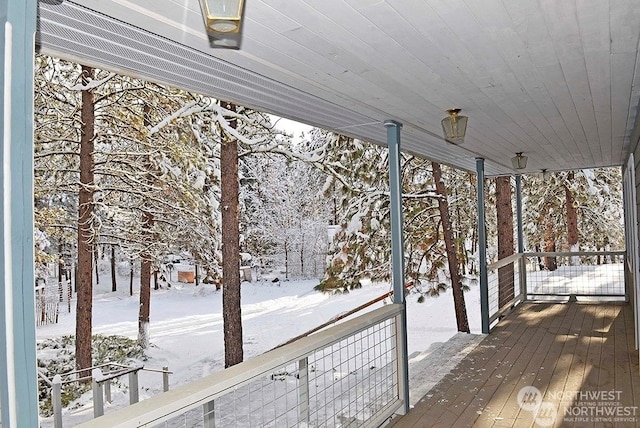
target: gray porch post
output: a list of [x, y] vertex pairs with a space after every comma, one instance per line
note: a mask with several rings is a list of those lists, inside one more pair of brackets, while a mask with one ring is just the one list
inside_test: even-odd
[[485, 210], [485, 191], [484, 186], [485, 182], [484, 175], [484, 159], [480, 158], [476, 158], [477, 182], [477, 201], [478, 223], [479, 266], [480, 272], [480, 291], [481, 317], [482, 333], [489, 334], [489, 310], [488, 287], [486, 248], [487, 244], [486, 233]]
[[0, 270], [2, 277], [0, 292], [0, 387], [1, 428], [38, 427], [38, 409], [36, 375], [35, 320], [34, 299], [33, 184], [33, 102], [34, 38], [36, 22], [36, 0], [1, 0], [0, 5], [0, 16], [2, 28], [0, 84], [2, 88], [2, 101], [0, 126], [3, 143], [0, 156], [2, 176], [2, 224], [0, 228], [0, 238], [2, 245], [0, 252]]
[[399, 370], [398, 377], [399, 393], [403, 394], [404, 406], [403, 413], [406, 414], [409, 410], [408, 356], [407, 339], [407, 325], [406, 306], [404, 290], [404, 252], [401, 175], [400, 152], [400, 134], [401, 124], [392, 120], [388, 120], [383, 123], [387, 129], [387, 141], [389, 153], [390, 207], [392, 257], [393, 303], [403, 305], [403, 310], [399, 318], [398, 340]]

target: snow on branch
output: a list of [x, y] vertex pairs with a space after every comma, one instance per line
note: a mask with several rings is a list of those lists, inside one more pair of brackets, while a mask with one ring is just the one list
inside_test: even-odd
[[193, 113], [203, 111], [204, 107], [200, 105], [195, 101], [191, 101], [182, 107], [166, 117], [155, 125], [149, 128], [149, 136], [156, 134], [168, 125], [175, 119], [187, 116]]
[[110, 72], [105, 78], [97, 80], [93, 80], [89, 81], [86, 85], [79, 83], [67, 88], [70, 90], [77, 91], [89, 90], [94, 89], [100, 86], [117, 76], [117, 73]]

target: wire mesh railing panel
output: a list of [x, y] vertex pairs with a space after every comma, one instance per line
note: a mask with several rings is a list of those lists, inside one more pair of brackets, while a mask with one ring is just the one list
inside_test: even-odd
[[626, 297], [625, 278], [625, 252], [599, 252], [595, 253], [535, 253], [526, 255], [527, 272], [526, 277], [528, 295], [539, 297], [575, 296], [592, 297], [613, 297], [622, 298]]
[[367, 420], [375, 416], [377, 412], [398, 397], [397, 372], [394, 326], [393, 320], [387, 320], [382, 323], [371, 327], [332, 346], [319, 351], [309, 357], [309, 383], [313, 386], [310, 390], [310, 411], [309, 426], [360, 426]]
[[487, 267], [489, 307], [489, 317], [492, 322], [501, 312], [517, 303], [522, 295], [520, 276], [520, 255], [518, 254], [492, 264]]
[[375, 418], [390, 416], [389, 407], [399, 400], [395, 315], [364, 326], [353, 333], [318, 347], [309, 353], [275, 369], [270, 370], [222, 391], [203, 405], [191, 406], [191, 409], [153, 426], [170, 428], [257, 427], [331, 427], [360, 426]]

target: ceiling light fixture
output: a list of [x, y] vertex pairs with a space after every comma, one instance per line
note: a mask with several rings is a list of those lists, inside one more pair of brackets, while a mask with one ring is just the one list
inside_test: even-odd
[[528, 157], [523, 155], [522, 152], [518, 152], [515, 157], [511, 158], [512, 165], [514, 169], [519, 170], [525, 169], [527, 165]]
[[212, 47], [220, 47], [239, 48], [241, 23], [242, 19], [244, 0], [200, 0], [201, 7], [205, 23], [207, 33]]
[[467, 116], [459, 115], [460, 109], [449, 109], [447, 112], [448, 116], [441, 120], [443, 131], [446, 141], [457, 145], [463, 143], [466, 132], [468, 118]]
[[542, 176], [542, 180], [545, 181], [549, 179], [551, 174], [547, 169], [543, 169], [541, 170]]

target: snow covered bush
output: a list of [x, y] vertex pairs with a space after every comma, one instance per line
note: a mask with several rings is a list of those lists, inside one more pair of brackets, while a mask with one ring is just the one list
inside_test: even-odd
[[[62, 375], [76, 370], [75, 351], [75, 337], [71, 335], [66, 335], [58, 338], [47, 339], [37, 344], [38, 366], [38, 383], [40, 414], [46, 416], [52, 416], [51, 388], [44, 379], [52, 379], [57, 374]], [[98, 334], [92, 336], [93, 356], [93, 364], [98, 365], [110, 362], [124, 365], [146, 360], [146, 356], [135, 340], [122, 336], [113, 335], [107, 336]], [[63, 384], [62, 393], [62, 403], [63, 407], [69, 406], [83, 394], [91, 389], [91, 383], [72, 382]]]

